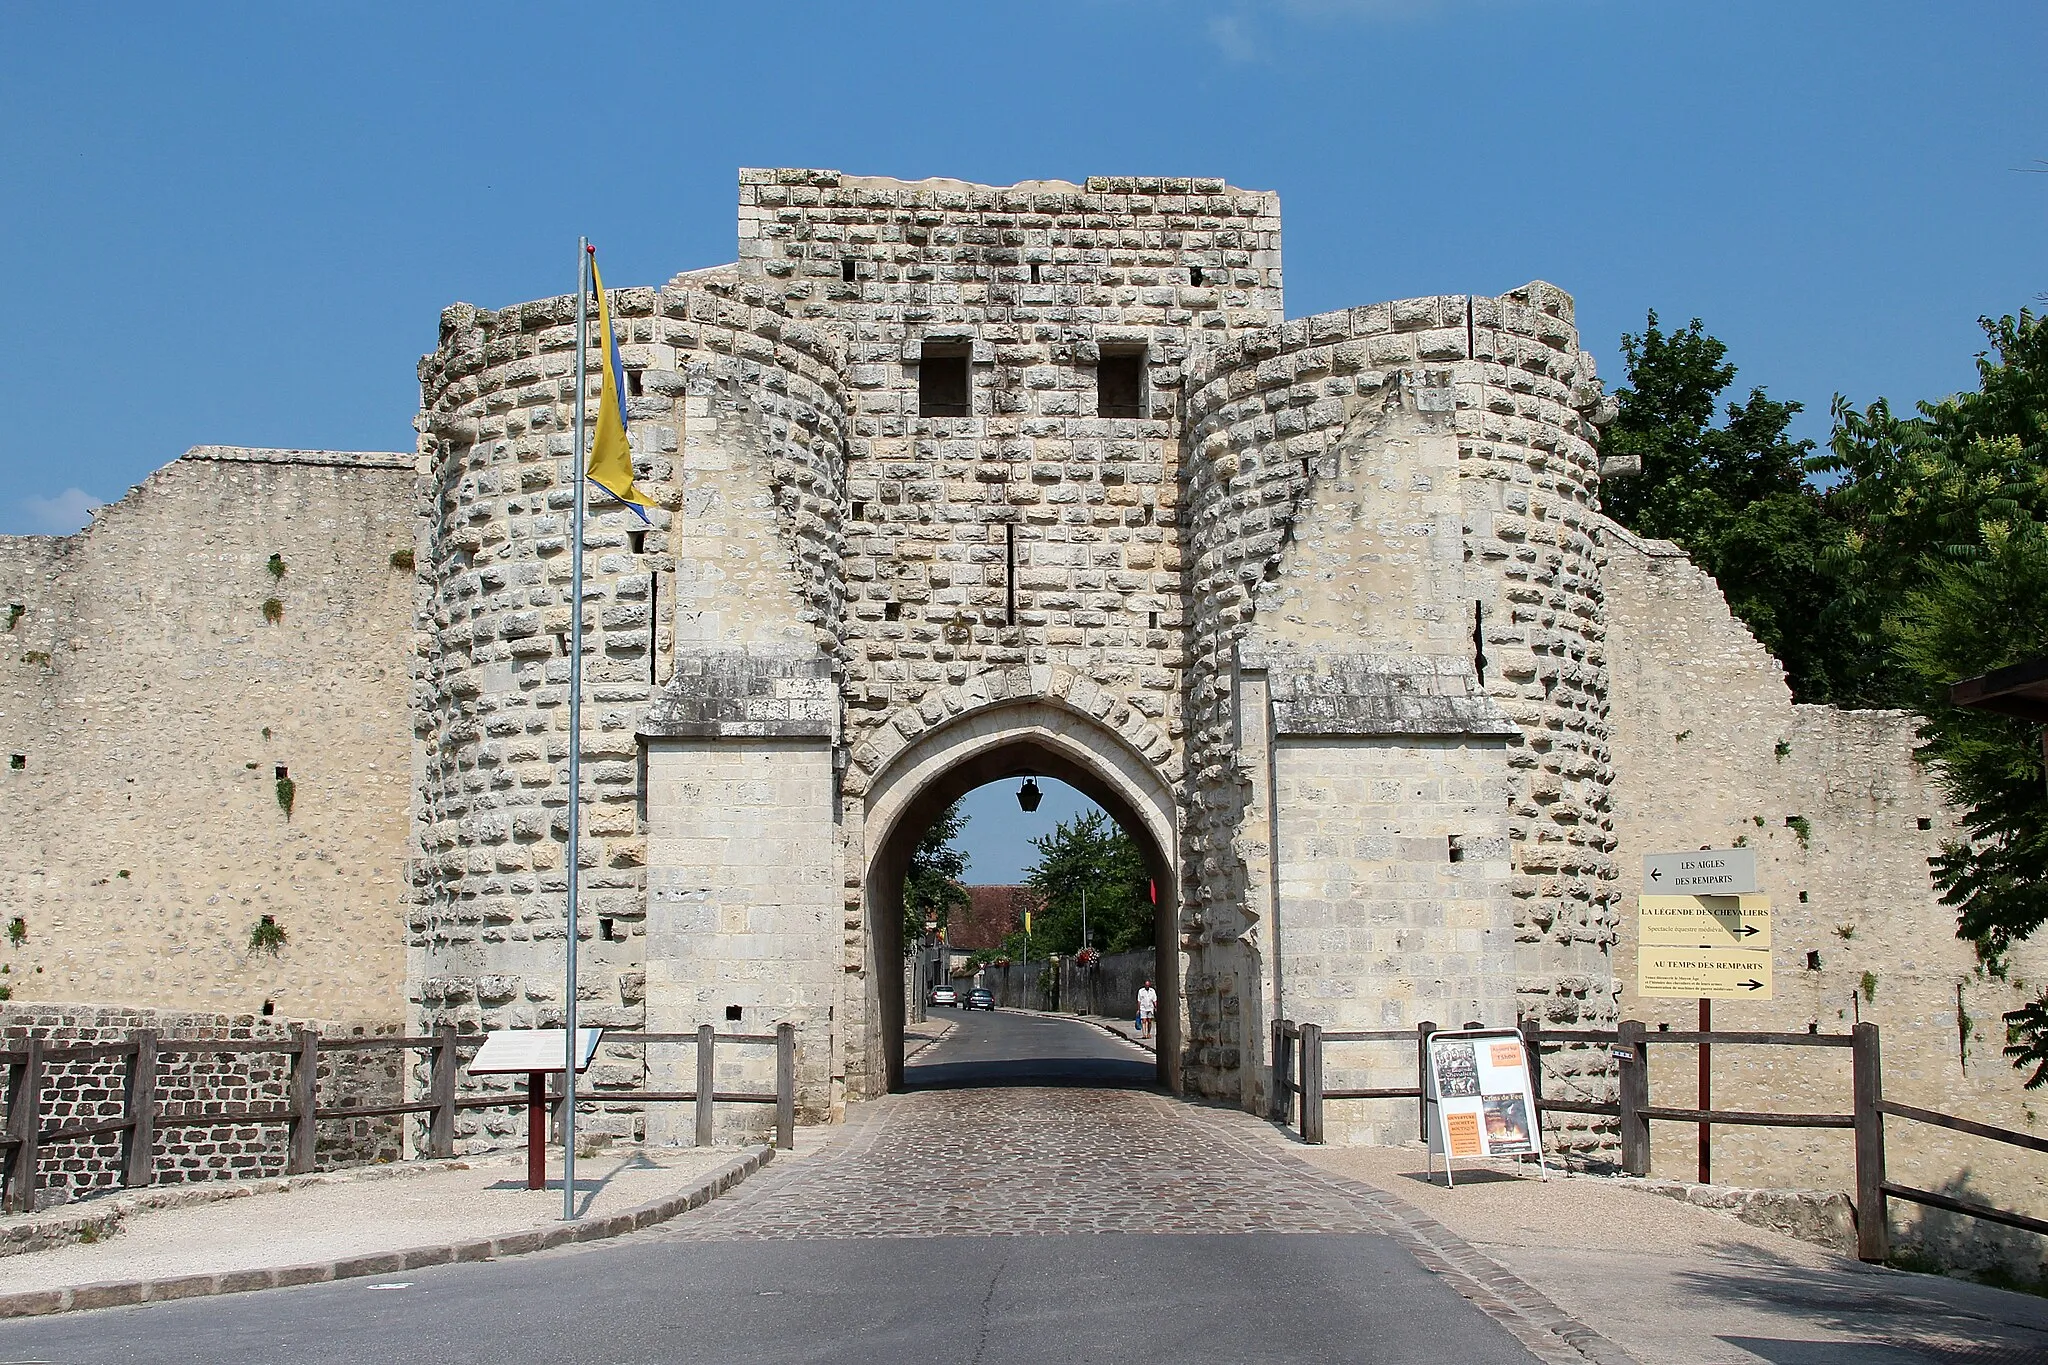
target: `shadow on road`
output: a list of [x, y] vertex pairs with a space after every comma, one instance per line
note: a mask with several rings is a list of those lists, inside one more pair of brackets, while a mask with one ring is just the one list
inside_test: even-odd
[[1822, 1342], [1729, 1335], [1724, 1340], [1776, 1365], [1887, 1365], [1926, 1362], [1930, 1365], [2003, 1365], [2007, 1362], [2048, 1360], [2048, 1305], [2037, 1298], [1942, 1277], [1910, 1274], [1846, 1264], [1839, 1269], [1816, 1269], [1760, 1254], [1753, 1246], [1720, 1268], [1685, 1271], [1677, 1278], [1686, 1289], [1707, 1299], [1723, 1299], [1863, 1340], [1855, 1342]]
[[1151, 1063], [1108, 1058], [1096, 1059], [1025, 1057], [1021, 1058], [913, 1064], [905, 1068], [905, 1090], [992, 1088], [1015, 1086], [1068, 1086], [1102, 1088], [1157, 1089], [1155, 1068]]
[[1099, 1088], [1157, 1089], [1155, 1063], [1132, 1046], [1091, 1025], [1066, 1017], [1005, 1010], [983, 1014], [961, 1013], [949, 1035], [905, 1068], [905, 1090], [992, 1088], [1015, 1086], [1065, 1086]]

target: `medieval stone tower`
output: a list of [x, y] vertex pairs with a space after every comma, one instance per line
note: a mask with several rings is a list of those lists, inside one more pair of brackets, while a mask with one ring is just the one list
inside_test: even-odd
[[[800, 1027], [802, 1103], [816, 1117], [887, 1088], [901, 1072], [900, 892], [905, 857], [931, 816], [974, 785], [1026, 774], [1058, 777], [1089, 793], [1147, 846], [1160, 885], [1161, 1078], [1193, 1092], [1259, 1103], [1268, 1021], [1283, 1014], [1342, 1028], [1515, 1017], [1518, 1010], [1602, 1024], [1614, 1015], [1608, 682], [1594, 435], [1601, 393], [1560, 289], [1408, 300], [1283, 321], [1278, 197], [1202, 179], [1104, 178], [995, 187], [784, 170], [741, 172], [738, 262], [615, 294], [639, 481], [663, 503], [651, 528], [600, 504], [588, 527], [584, 1019], [663, 1032], [791, 1019]], [[545, 1023], [560, 1011], [575, 298], [490, 310], [453, 306], [423, 364], [421, 609], [417, 635], [410, 989], [416, 1023]]]

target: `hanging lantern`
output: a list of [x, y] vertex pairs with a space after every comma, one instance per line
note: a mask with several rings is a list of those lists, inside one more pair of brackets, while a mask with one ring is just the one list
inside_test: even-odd
[[1027, 777], [1017, 793], [1017, 798], [1021, 809], [1026, 813], [1036, 812], [1042, 798], [1042, 794], [1036, 783], [1035, 778]]

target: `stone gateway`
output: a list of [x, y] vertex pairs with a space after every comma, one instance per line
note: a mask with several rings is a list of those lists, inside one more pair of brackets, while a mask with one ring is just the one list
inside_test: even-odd
[[[418, 450], [404, 455], [202, 448], [158, 472], [76, 537], [0, 537], [0, 731], [11, 761], [0, 777], [0, 907], [23, 931], [0, 948], [16, 998], [473, 1030], [560, 1020], [570, 611], [585, 620], [582, 1020], [665, 1034], [797, 1026], [800, 1109], [818, 1122], [902, 1079], [902, 870], [928, 820], [973, 786], [1034, 776], [1073, 783], [1143, 845], [1158, 889], [1159, 1075], [1170, 1088], [1263, 1111], [1275, 1018], [1346, 1030], [1540, 1019], [1554, 1029], [1683, 1016], [1632, 996], [1635, 866], [1646, 851], [1746, 844], [1777, 910], [1778, 975], [1750, 1027], [1845, 1029], [1854, 1016], [1884, 1021], [1888, 1090], [1932, 1104], [1967, 1091], [1984, 1114], [2017, 1118], [2020, 1092], [1980, 1026], [2023, 997], [1975, 970], [1924, 864], [1957, 826], [1910, 757], [1910, 716], [1792, 705], [1781, 671], [1674, 546], [1637, 539], [1602, 515], [1599, 427], [1613, 413], [1558, 287], [1412, 299], [1285, 319], [1278, 197], [1202, 179], [1108, 177], [999, 187], [755, 169], [740, 172], [737, 262], [613, 293], [639, 485], [660, 503], [650, 524], [595, 498], [582, 603], [570, 603], [576, 299], [446, 309], [419, 374]], [[604, 1048], [594, 1089], [690, 1089], [689, 1047]], [[1727, 1064], [1724, 1102], [1762, 1109], [1836, 1081], [1801, 1066]], [[1332, 1089], [1412, 1085], [1413, 1048], [1332, 1050]], [[1414, 1132], [1406, 1105], [1334, 1105], [1331, 1140], [1403, 1140]], [[1591, 1047], [1547, 1059], [1552, 1098], [1612, 1098], [1606, 1057]], [[665, 1139], [681, 1116], [607, 1105], [587, 1126]], [[719, 1090], [765, 1084], [766, 1049], [722, 1050]], [[1760, 1143], [1753, 1168], [1841, 1157]], [[471, 1145], [512, 1138], [514, 1120], [471, 1116]], [[732, 1105], [731, 1133], [767, 1117]]]
[[[1282, 1014], [1356, 1027], [1552, 1012], [1598, 1024], [1613, 1018], [1614, 889], [1595, 427], [1606, 403], [1558, 288], [1409, 300], [1284, 321], [1278, 197], [1201, 179], [1108, 178], [999, 187], [857, 178], [819, 170], [742, 172], [737, 263], [614, 294], [640, 482], [665, 508], [646, 532], [620, 507], [595, 511], [586, 594], [590, 794], [585, 1016], [675, 1033], [733, 1019], [799, 1024], [803, 1107], [821, 1117], [901, 1079], [901, 873], [924, 824], [964, 791], [998, 778], [1057, 776], [1096, 799], [1145, 845], [1157, 879], [1162, 1081], [1200, 1094], [1260, 1105], [1267, 1022]], [[575, 298], [498, 309], [450, 308], [422, 372], [427, 586], [415, 711], [419, 777], [412, 973], [418, 1022], [532, 1023], [549, 1010], [561, 955], [560, 841]]]

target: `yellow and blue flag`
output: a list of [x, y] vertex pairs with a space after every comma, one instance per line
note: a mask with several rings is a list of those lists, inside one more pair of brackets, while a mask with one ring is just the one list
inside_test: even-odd
[[595, 247], [588, 250], [597, 301], [602, 363], [601, 399], [586, 472], [590, 480], [632, 509], [644, 522], [649, 520], [645, 509], [657, 505], [635, 486], [622, 397], [625, 390], [623, 364], [612, 332], [607, 301], [595, 257]]

